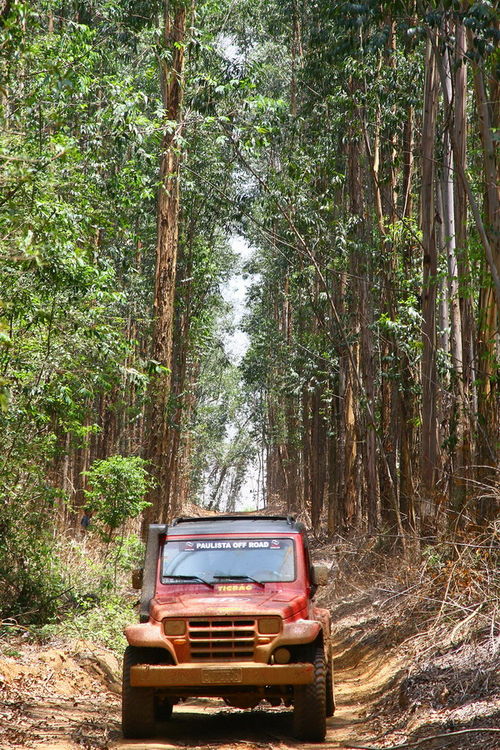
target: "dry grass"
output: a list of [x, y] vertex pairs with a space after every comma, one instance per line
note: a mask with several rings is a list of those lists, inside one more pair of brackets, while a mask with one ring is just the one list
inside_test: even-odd
[[[426, 546], [417, 539], [409, 556], [395, 551], [383, 552], [379, 539], [352, 540], [340, 539], [325, 545], [315, 545], [314, 558], [330, 565], [331, 584], [318, 592], [318, 603], [331, 609], [336, 634], [345, 649], [339, 660], [339, 667], [344, 668], [373, 652], [397, 655], [408, 665], [391, 688], [385, 692], [367, 719], [380, 748], [394, 746], [409, 739], [414, 742], [443, 732], [450, 738], [439, 747], [494, 749], [499, 737], [485, 730], [498, 726], [500, 718], [500, 625], [499, 619], [500, 581], [499, 573], [500, 525], [497, 521], [485, 529], [470, 528]], [[466, 734], [451, 735], [452, 730], [467, 730]]]

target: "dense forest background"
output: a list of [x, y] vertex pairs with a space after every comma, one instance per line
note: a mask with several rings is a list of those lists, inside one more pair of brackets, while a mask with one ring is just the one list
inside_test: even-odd
[[[247, 473], [259, 471], [268, 507], [297, 514], [330, 539], [355, 533], [383, 537], [407, 549], [409, 540], [433, 541], [445, 533], [464, 537], [495, 522], [498, 513], [500, 228], [498, 178], [499, 68], [497, 8], [494, 2], [344, 2], [289, 0], [97, 0], [82, 2], [0, 0], [0, 509], [0, 603], [4, 616], [45, 618], [55, 611], [66, 584], [59, 557], [61, 541], [78, 537], [84, 510], [106, 546], [125, 533], [127, 518], [165, 521], [195, 502], [213, 511], [253, 509], [244, 492]], [[224, 298], [225, 283], [237, 273], [251, 280], [244, 326], [250, 345], [241, 360], [230, 355], [231, 310]], [[232, 242], [237, 235], [254, 249], [243, 266]]]

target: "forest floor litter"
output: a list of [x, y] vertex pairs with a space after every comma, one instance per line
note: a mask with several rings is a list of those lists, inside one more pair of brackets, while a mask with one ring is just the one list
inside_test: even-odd
[[[350, 577], [336, 570], [335, 582], [318, 593], [318, 602], [332, 609], [337, 710], [329, 722], [325, 748], [374, 748], [378, 750], [402, 748], [469, 750], [498, 750], [500, 746], [500, 641], [497, 624], [483, 616], [455, 618], [454, 623], [435, 616], [436, 605], [423, 596], [416, 597], [414, 584], [384, 580], [382, 575]], [[173, 721], [159, 726], [158, 737], [149, 741], [123, 741], [120, 729], [120, 660], [112, 651], [85, 640], [68, 642], [55, 639], [48, 644], [37, 644], [15, 629], [12, 636], [0, 641], [0, 750], [28, 749], [61, 750], [176, 750], [180, 748], [228, 749], [313, 747], [292, 739], [291, 710], [270, 707], [247, 711], [232, 709], [219, 700], [194, 700], [175, 706]], [[315, 552], [323, 559], [335, 559], [327, 547]]]

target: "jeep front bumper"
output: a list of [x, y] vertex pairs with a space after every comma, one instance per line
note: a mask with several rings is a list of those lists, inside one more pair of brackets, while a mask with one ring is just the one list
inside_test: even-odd
[[310, 684], [313, 680], [313, 665], [305, 663], [281, 665], [273, 665], [243, 662], [235, 663], [229, 664], [216, 664], [204, 665], [194, 664], [172, 665], [136, 665], [131, 667], [130, 678], [130, 684], [134, 687], [155, 687], [160, 688], [198, 686], [202, 687], [215, 686], [270, 686]]

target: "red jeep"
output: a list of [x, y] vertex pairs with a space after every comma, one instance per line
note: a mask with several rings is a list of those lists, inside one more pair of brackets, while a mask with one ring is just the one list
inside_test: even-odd
[[205, 518], [176, 518], [170, 526], [153, 525], [149, 527], [141, 600], [140, 623], [126, 627], [125, 634], [129, 644], [124, 655], [122, 718], [123, 735], [129, 738], [145, 738], [154, 734], [155, 722], [169, 720], [175, 703], [193, 696], [211, 696], [223, 698], [227, 704], [240, 708], [253, 708], [264, 699], [272, 705], [293, 706], [294, 733], [299, 739], [322, 742], [326, 732], [326, 718], [334, 713], [333, 683], [329, 612], [314, 605], [313, 598], [317, 586], [326, 582], [328, 570], [323, 566], [311, 564], [304, 527], [291, 517], [246, 515]]

